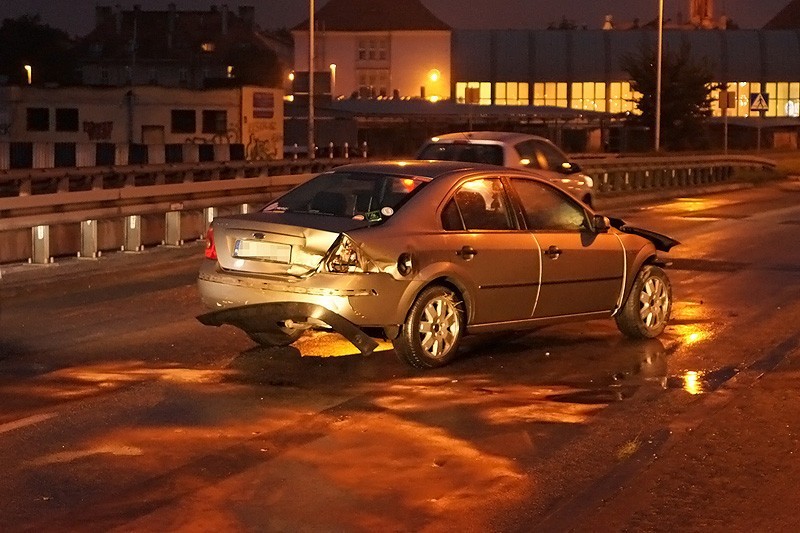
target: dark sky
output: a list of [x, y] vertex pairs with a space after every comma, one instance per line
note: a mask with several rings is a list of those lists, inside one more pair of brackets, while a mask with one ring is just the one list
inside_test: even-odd
[[[424, 4], [446, 23], [455, 28], [477, 28], [494, 29], [517, 28], [544, 28], [551, 22], [559, 22], [563, 17], [590, 28], [600, 28], [605, 14], [612, 14], [616, 21], [630, 21], [637, 17], [643, 22], [657, 18], [658, 0], [423, 0]], [[131, 9], [134, 4], [139, 4], [144, 9], [166, 10], [169, 0], [0, 0], [0, 19], [38, 13], [46, 24], [63, 29], [73, 35], [84, 35], [92, 29], [94, 22], [94, 9], [96, 5], [120, 5], [124, 9]], [[234, 11], [241, 5], [255, 5], [257, 21], [265, 29], [294, 26], [304, 20], [308, 12], [308, 0], [220, 0], [171, 0], [180, 9], [205, 9], [214, 4], [219, 6], [226, 4]], [[726, 14], [744, 28], [760, 28], [791, 0], [715, 0], [715, 12], [717, 16]], [[689, 0], [665, 0], [665, 18], [676, 20], [679, 12], [685, 15], [688, 11]], [[316, 0], [317, 9], [327, 0]]]

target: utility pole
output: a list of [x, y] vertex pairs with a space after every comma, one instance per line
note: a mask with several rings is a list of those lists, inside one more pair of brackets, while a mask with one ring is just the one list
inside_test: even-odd
[[663, 45], [663, 22], [664, 0], [659, 0], [658, 35], [657, 58], [656, 89], [655, 136], [654, 147], [657, 153], [660, 149], [661, 121], [661, 103], [662, 81], [662, 67]]
[[309, 0], [309, 52], [308, 56], [309, 60], [308, 77], [308, 138], [307, 142], [309, 159], [315, 159], [314, 124], [314, 67], [315, 57], [314, 26], [315, 26], [314, 17], [315, 13], [314, 0]]

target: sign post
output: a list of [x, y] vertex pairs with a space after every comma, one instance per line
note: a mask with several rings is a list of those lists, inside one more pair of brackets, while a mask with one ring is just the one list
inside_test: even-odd
[[721, 90], [719, 94], [718, 104], [722, 112], [724, 120], [724, 153], [728, 154], [728, 109], [733, 109], [736, 105], [736, 95], [733, 91]]
[[764, 114], [769, 108], [769, 93], [750, 93], [750, 108], [751, 112], [754, 111], [759, 113], [759, 117], [757, 127], [757, 151], [761, 151], [761, 131]]

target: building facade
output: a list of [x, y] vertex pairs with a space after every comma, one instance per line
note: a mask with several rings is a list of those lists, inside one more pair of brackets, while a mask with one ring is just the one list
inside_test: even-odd
[[[635, 108], [628, 75], [621, 67], [623, 57], [645, 47], [656, 48], [657, 33], [651, 29], [629, 30], [572, 30], [564, 31], [542, 30], [457, 30], [453, 32], [452, 69], [454, 99], [458, 102], [488, 105], [519, 105], [550, 106], [614, 113], [633, 112]], [[786, 60], [791, 57], [800, 57], [800, 30], [725, 30], [667, 29], [664, 33], [664, 50], [676, 50], [687, 44], [694, 58], [707, 62], [712, 69], [715, 81], [723, 84], [735, 94], [736, 107], [728, 110], [728, 116], [746, 118], [755, 114], [750, 110], [751, 94], [760, 93], [767, 95], [768, 106], [765, 117], [800, 117], [800, 62]], [[715, 108], [714, 115], [721, 116], [721, 109]]]
[[[330, 74], [331, 93], [334, 98], [356, 96], [369, 98], [386, 97], [419, 97], [431, 100], [449, 99], [451, 95], [450, 63], [451, 57], [451, 29], [434, 15], [417, 0], [331, 0], [315, 14], [315, 43], [313, 72]], [[305, 21], [293, 29], [295, 71], [309, 72], [309, 22]]]
[[[180, 155], [172, 157], [173, 161], [203, 159], [201, 146], [208, 147], [210, 155], [205, 159], [214, 160], [214, 146], [240, 146], [241, 158], [254, 159], [278, 159], [283, 157], [283, 92], [273, 88], [250, 86], [199, 91], [186, 89], [145, 86], [125, 88], [52, 88], [25, 86], [21, 87], [0, 87], [0, 143], [5, 149], [0, 151], [0, 168], [19, 167], [81, 166], [98, 164], [161, 163], [170, 160], [168, 145]], [[148, 154], [144, 159], [126, 152], [127, 157], [110, 156], [110, 161], [96, 161], [98, 144], [117, 154], [116, 145]], [[195, 146], [193, 157], [183, 157], [183, 146]], [[57, 149], [65, 150], [65, 160], [59, 165]]]

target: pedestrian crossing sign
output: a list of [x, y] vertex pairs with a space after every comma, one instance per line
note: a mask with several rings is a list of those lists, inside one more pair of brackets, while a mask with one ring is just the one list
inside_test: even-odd
[[750, 111], [767, 111], [769, 107], [768, 103], [769, 93], [750, 93]]

